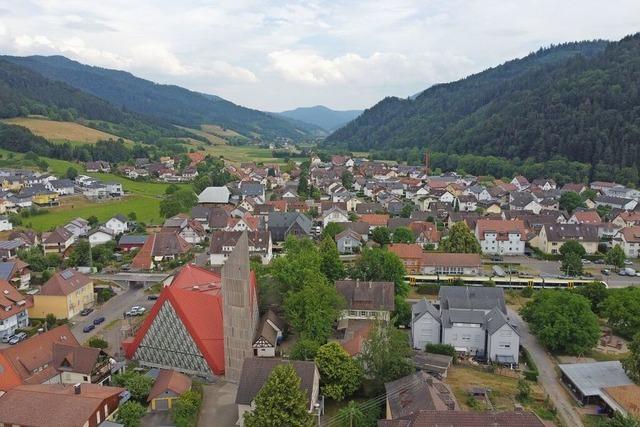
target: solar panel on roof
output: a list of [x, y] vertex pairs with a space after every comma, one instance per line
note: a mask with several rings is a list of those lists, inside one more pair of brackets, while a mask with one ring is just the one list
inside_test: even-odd
[[74, 274], [72, 270], [65, 270], [61, 272], [61, 277], [62, 275], [63, 279], [67, 280], [73, 277]]

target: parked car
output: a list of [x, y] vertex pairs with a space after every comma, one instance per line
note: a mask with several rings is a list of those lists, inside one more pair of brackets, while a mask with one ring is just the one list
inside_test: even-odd
[[591, 264], [591, 261], [587, 259], [581, 259], [582, 264]]
[[491, 261], [495, 262], [499, 262], [503, 261], [503, 257], [499, 255], [494, 255], [491, 257]]
[[599, 271], [604, 275], [607, 276], [611, 275], [610, 274], [610, 270], [606, 269], [603, 269]]
[[123, 271], [129, 271], [131, 268], [130, 264], [124, 264], [119, 268]]
[[636, 270], [632, 268], [626, 267], [624, 270], [627, 276], [635, 276], [636, 274]]
[[625, 271], [626, 270], [620, 270], [618, 273], [618, 275], [622, 276], [626, 276], [627, 275]]
[[147, 310], [143, 307], [141, 306], [133, 306], [130, 310], [125, 313], [125, 317], [136, 316], [140, 316]]
[[82, 310], [81, 310], [79, 314], [82, 316], [87, 316], [93, 312], [93, 309], [91, 308], [86, 308]]
[[11, 345], [14, 345], [28, 338], [28, 335], [24, 332], [20, 332], [16, 334], [9, 340], [9, 344]]
[[85, 326], [84, 325], [83, 332], [86, 333], [90, 332], [95, 329], [95, 325], [92, 323], [93, 324], [89, 324]]
[[104, 322], [106, 318], [101, 316], [93, 320], [93, 323], [94, 325], [98, 325]]
[[596, 264], [605, 264], [605, 260], [603, 259], [597, 259], [593, 262]]
[[633, 265], [633, 262], [629, 260], [625, 260], [624, 263], [626, 265]]
[[146, 298], [149, 300], [157, 300], [159, 297], [159, 295], [153, 294], [154, 295], [150, 295]]
[[2, 343], [7, 343], [15, 336], [13, 335], [4, 335], [2, 338]]

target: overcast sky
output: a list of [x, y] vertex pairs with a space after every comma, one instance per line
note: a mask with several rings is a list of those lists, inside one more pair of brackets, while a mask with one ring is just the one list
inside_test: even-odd
[[366, 108], [388, 95], [407, 97], [436, 83], [454, 80], [554, 43], [599, 38], [615, 40], [640, 30], [640, 0], [422, 0], [271, 1], [265, 0], [205, 1], [201, 0], [0, 0], [0, 51], [16, 55], [61, 54], [87, 64], [126, 70], [144, 78], [217, 95], [246, 106], [272, 111], [321, 104], [337, 109]]

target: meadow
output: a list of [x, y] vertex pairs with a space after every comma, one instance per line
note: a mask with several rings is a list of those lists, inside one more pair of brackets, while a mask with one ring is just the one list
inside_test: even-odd
[[[5, 123], [22, 126], [27, 128], [36, 135], [41, 136], [54, 143], [61, 143], [68, 142], [72, 144], [93, 144], [101, 140], [117, 140], [119, 137], [99, 130], [90, 128], [74, 122], [63, 122], [50, 120], [45, 118], [29, 117], [20, 117], [16, 118], [1, 120]], [[125, 142], [131, 143], [131, 141], [125, 140]]]

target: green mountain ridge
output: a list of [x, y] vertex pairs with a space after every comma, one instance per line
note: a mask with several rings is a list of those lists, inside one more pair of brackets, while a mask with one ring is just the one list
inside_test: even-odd
[[563, 44], [539, 51], [452, 83], [435, 85], [422, 92], [413, 99], [385, 98], [352, 122], [327, 137], [328, 145], [356, 151], [427, 150], [446, 153], [490, 155], [513, 159], [544, 161], [560, 156], [570, 160], [593, 164], [601, 163], [619, 166], [637, 166], [640, 156], [640, 33], [615, 42], [598, 40]]
[[321, 105], [317, 105], [310, 107], [302, 107], [277, 113], [277, 115], [297, 120], [303, 122], [312, 124], [319, 127], [328, 132], [334, 131], [359, 116], [363, 110], [334, 110]]
[[311, 138], [316, 128], [310, 125], [292, 122], [263, 112], [240, 106], [216, 96], [194, 92], [178, 86], [160, 84], [137, 77], [128, 72], [85, 65], [62, 56], [30, 56], [26, 57], [4, 56], [3, 59], [30, 69], [52, 80], [59, 81], [100, 98], [116, 106], [172, 124], [188, 127], [196, 127], [203, 124], [213, 124], [228, 128], [253, 139], [258, 135], [267, 139], [290, 138], [296, 140]]

